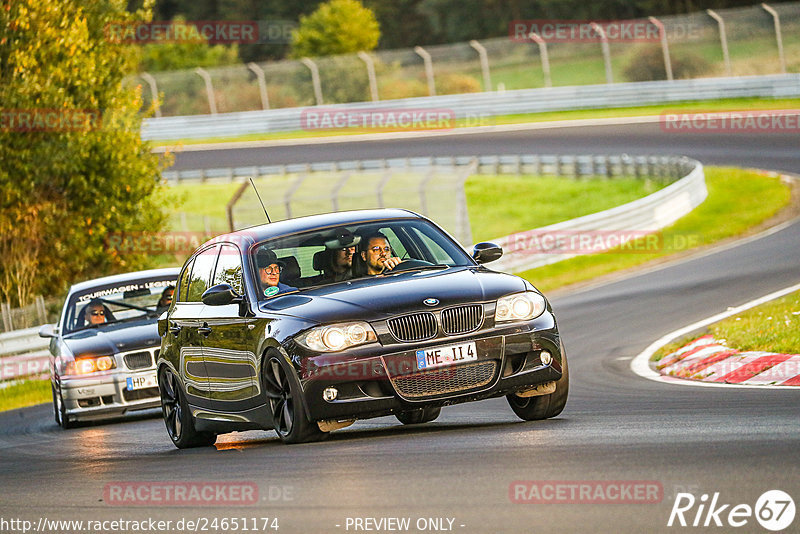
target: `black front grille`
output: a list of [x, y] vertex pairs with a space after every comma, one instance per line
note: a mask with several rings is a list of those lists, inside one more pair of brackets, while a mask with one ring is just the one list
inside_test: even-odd
[[391, 332], [398, 340], [407, 342], [424, 340], [432, 338], [436, 335], [437, 327], [435, 316], [430, 311], [404, 316], [388, 320], [388, 325]]
[[151, 353], [147, 352], [137, 352], [133, 353], [127, 354], [123, 357], [126, 366], [130, 369], [141, 369], [150, 367], [152, 363]]
[[149, 398], [154, 398], [159, 397], [160, 393], [158, 387], [150, 387], [152, 388], [147, 388], [135, 390], [131, 390], [123, 389], [122, 392], [124, 399], [129, 402]]
[[442, 312], [442, 327], [444, 332], [449, 335], [460, 334], [466, 333], [475, 330], [480, 326], [483, 316], [483, 309], [481, 305], [471, 305], [445, 309]]
[[429, 397], [470, 390], [487, 385], [493, 380], [497, 372], [498, 364], [496, 360], [489, 360], [479, 362], [464, 364], [428, 371], [424, 371], [410, 375], [400, 375], [389, 378], [400, 395], [407, 398], [418, 398]]

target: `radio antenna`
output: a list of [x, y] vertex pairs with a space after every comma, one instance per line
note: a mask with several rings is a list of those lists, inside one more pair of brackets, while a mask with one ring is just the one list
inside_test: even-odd
[[258, 191], [256, 187], [252, 178], [252, 176], [249, 180], [256, 194], [269, 223], [271, 223], [271, 220], [266, 209]]

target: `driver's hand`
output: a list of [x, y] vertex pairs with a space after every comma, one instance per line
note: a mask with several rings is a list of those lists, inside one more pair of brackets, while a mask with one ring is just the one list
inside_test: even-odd
[[397, 266], [398, 265], [403, 261], [398, 257], [391, 257], [393, 258], [388, 258], [382, 262], [386, 270], [390, 270]]

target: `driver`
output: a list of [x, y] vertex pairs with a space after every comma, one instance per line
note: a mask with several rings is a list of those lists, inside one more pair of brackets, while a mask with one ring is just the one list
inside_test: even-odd
[[280, 282], [280, 274], [285, 266], [283, 262], [278, 260], [274, 251], [264, 248], [260, 248], [256, 255], [256, 262], [264, 296], [271, 297], [283, 293], [296, 290], [296, 288]]
[[84, 309], [84, 321], [86, 325], [94, 325], [103, 324], [107, 322], [105, 307], [100, 299], [92, 299], [86, 306]]
[[175, 286], [169, 285], [164, 289], [156, 306], [156, 310], [159, 314], [167, 310], [170, 306], [172, 302], [174, 293]]
[[382, 274], [392, 269], [403, 261], [399, 258], [392, 255], [392, 249], [386, 236], [378, 232], [362, 240], [362, 244], [361, 257], [365, 264], [367, 276], [374, 276]]

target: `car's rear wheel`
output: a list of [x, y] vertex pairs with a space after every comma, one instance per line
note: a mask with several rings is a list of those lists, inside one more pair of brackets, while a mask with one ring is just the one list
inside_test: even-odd
[[56, 423], [64, 429], [74, 428], [75, 424], [66, 413], [66, 409], [60, 391], [56, 390], [55, 386], [51, 382], [51, 387], [53, 399], [54, 418]]
[[206, 446], [212, 445], [216, 440], [216, 434], [196, 431], [193, 418], [189, 409], [188, 403], [177, 378], [172, 371], [164, 367], [159, 374], [159, 389], [161, 397], [162, 412], [168, 434], [175, 446], [179, 448], [186, 448]]
[[508, 403], [516, 415], [522, 419], [528, 421], [545, 419], [554, 417], [560, 414], [564, 408], [567, 401], [569, 385], [569, 375], [568, 370], [567, 357], [562, 344], [561, 346], [562, 362], [562, 376], [556, 383], [556, 388], [554, 392], [547, 395], [528, 397], [522, 397], [512, 394], [507, 396]]
[[421, 408], [402, 412], [395, 414], [396, 418], [402, 423], [406, 425], [411, 424], [418, 424], [430, 422], [436, 419], [440, 415], [441, 409], [440, 407], [430, 407], [426, 408]]
[[270, 351], [262, 369], [262, 382], [272, 417], [275, 431], [284, 443], [299, 443], [324, 439], [330, 433], [321, 431], [316, 423], [309, 420], [306, 415], [305, 404], [301, 387], [293, 369], [280, 354]]

